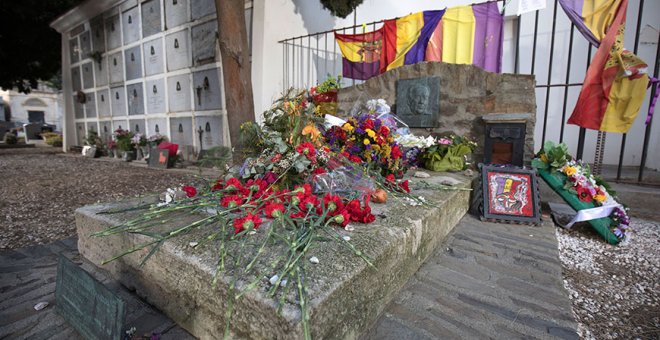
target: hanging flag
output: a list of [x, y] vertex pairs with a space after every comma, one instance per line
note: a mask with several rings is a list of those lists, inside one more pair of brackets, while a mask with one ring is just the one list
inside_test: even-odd
[[380, 74], [380, 64], [383, 42], [382, 28], [376, 31], [360, 34], [339, 34], [335, 32], [335, 38], [340, 48], [342, 55], [342, 75], [346, 78], [365, 80]]
[[472, 64], [491, 72], [501, 72], [501, 66], [503, 39], [503, 17], [496, 2], [490, 2], [469, 6], [463, 6], [440, 10], [419, 12], [397, 19], [386, 20], [382, 28], [374, 32], [374, 37], [367, 34], [347, 35], [335, 34], [344, 58], [344, 77], [356, 79], [367, 79], [377, 74], [374, 70], [375, 61], [371, 64], [365, 61], [358, 52], [365, 41], [379, 41], [382, 48], [377, 50], [380, 54], [379, 74], [400, 66], [413, 64], [423, 61], [440, 61], [459, 64]]
[[496, 2], [488, 2], [490, 3], [477, 4], [472, 6], [475, 19], [474, 46], [472, 64], [482, 68], [490, 72], [500, 73], [502, 66], [503, 42], [503, 30], [504, 18], [499, 10]]
[[593, 38], [599, 47], [589, 67], [575, 108], [568, 122], [585, 128], [607, 132], [626, 133], [631, 127], [642, 104], [649, 79], [647, 73], [648, 66], [638, 57], [623, 48], [625, 22], [628, 0], [559, 0], [562, 6], [572, 20], [590, 42]]
[[415, 13], [398, 19], [394, 19], [386, 20], [383, 27], [384, 31], [384, 41], [383, 56], [381, 62], [381, 73], [403, 65], [413, 64], [424, 61], [427, 46], [430, 39], [445, 11], [443, 10], [434, 10]]

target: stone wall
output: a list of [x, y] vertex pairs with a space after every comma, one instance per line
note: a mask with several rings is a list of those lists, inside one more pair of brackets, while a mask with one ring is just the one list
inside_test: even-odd
[[413, 129], [413, 133], [422, 135], [435, 134], [452, 134], [467, 135], [475, 139], [479, 146], [475, 154], [475, 161], [482, 161], [484, 138], [484, 125], [481, 116], [510, 113], [531, 113], [531, 121], [527, 122], [525, 148], [525, 162], [529, 162], [535, 150], [533, 141], [536, 111], [535, 88], [535, 77], [530, 75], [497, 74], [487, 72], [471, 65], [461, 65], [432, 62], [424, 62], [400, 67], [368, 80], [362, 84], [341, 89], [338, 95], [338, 115], [345, 116], [356, 106], [370, 99], [383, 98], [391, 105], [394, 112], [396, 112], [396, 83], [398, 79], [405, 79], [436, 76], [440, 77], [440, 111], [436, 128]]

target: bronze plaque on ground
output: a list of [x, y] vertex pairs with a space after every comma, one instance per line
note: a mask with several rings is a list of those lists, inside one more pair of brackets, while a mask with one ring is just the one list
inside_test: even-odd
[[125, 317], [125, 306], [124, 301], [72, 261], [60, 254], [58, 264], [55, 296], [57, 312], [86, 339], [122, 339]]
[[405, 79], [398, 79], [396, 86], [396, 114], [410, 127], [436, 127], [438, 119], [439, 111], [440, 77], [421, 77], [423, 78]]

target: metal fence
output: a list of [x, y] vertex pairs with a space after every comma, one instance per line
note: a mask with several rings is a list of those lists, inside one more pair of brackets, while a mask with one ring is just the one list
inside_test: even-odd
[[[596, 50], [579, 33], [556, 1], [549, 1], [546, 9], [517, 16], [505, 16], [504, 39], [503, 73], [531, 74], [536, 76], [537, 128], [535, 135], [538, 147], [545, 141], [567, 142], [578, 159], [584, 159], [594, 164], [594, 171], [616, 181], [642, 183], [649, 155], [649, 145], [652, 135], [652, 121], [644, 125], [647, 109], [657, 89], [657, 82], [646, 94], [646, 98], [635, 124], [627, 134], [617, 134], [592, 131], [566, 124], [581, 88], [586, 71]], [[329, 75], [341, 75], [342, 57], [334, 38], [334, 33], [351, 34], [374, 31], [382, 27], [383, 21], [369, 23], [295, 37], [280, 41], [283, 47], [283, 90], [292, 87], [307, 87], [322, 81]], [[633, 41], [632, 51], [639, 56], [643, 22], [658, 20], [654, 15], [657, 4], [653, 2], [647, 3], [643, 0], [630, 0], [627, 16], [626, 47]], [[645, 44], [645, 54], [641, 57], [649, 64], [649, 75], [658, 78], [660, 57], [660, 37], [655, 35], [655, 40]], [[344, 80], [344, 85], [354, 85], [362, 82], [354, 80]], [[605, 157], [612, 166], [601, 168]]]

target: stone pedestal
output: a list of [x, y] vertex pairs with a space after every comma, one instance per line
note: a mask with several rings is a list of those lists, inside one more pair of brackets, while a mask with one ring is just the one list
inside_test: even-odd
[[[377, 220], [370, 225], [354, 224], [355, 232], [338, 231], [349, 236], [354, 246], [373, 259], [375, 269], [367, 266], [365, 262], [335, 242], [324, 242], [308, 255], [319, 258], [320, 264], [305, 263], [308, 290], [311, 331], [314, 339], [333, 338], [355, 339], [372, 324], [398, 291], [434, 251], [467, 211], [471, 191], [440, 191], [422, 190], [413, 193], [425, 196], [431, 206], [410, 206], [391, 197], [386, 204], [371, 204]], [[139, 269], [139, 265], [147, 250], [129, 255], [103, 266], [117, 279], [163, 311], [192, 334], [202, 339], [222, 338], [226, 305], [226, 292], [232, 277], [228, 275], [221, 277], [216, 288], [210, 288], [217, 261], [217, 249], [213, 246], [190, 248], [189, 242], [197, 240], [206, 234], [201, 230], [194, 234], [181, 237], [167, 242]], [[265, 276], [256, 288], [241, 298], [235, 305], [231, 323], [233, 336], [237, 338], [268, 339], [301, 339], [303, 335], [299, 309], [293, 288], [280, 316], [276, 312], [276, 301], [265, 296], [270, 284]], [[85, 258], [98, 265], [103, 261], [137, 244], [152, 240], [145, 236], [133, 234], [96, 238], [89, 235], [130, 218], [130, 214], [98, 214], [110, 208], [135, 206], [136, 201], [116, 204], [102, 204], [84, 207], [76, 210], [76, 222], [79, 239], [79, 251]], [[424, 180], [432, 184], [446, 181], [449, 176], [460, 181], [459, 187], [465, 188], [471, 186], [471, 179], [457, 175], [436, 175]], [[279, 253], [267, 248], [262, 257], [266, 259], [273, 258]], [[175, 224], [185, 225], [188, 221], [183, 218]], [[263, 234], [261, 229], [255, 237], [255, 243]], [[255, 272], [268, 271], [266, 265]], [[239, 290], [247, 282], [238, 282]]]

